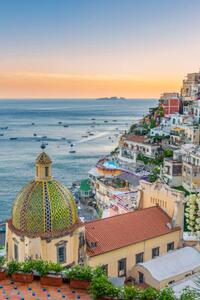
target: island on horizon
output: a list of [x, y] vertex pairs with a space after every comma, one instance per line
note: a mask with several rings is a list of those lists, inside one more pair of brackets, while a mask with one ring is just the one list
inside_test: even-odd
[[125, 97], [121, 97], [114, 96], [110, 97], [104, 97], [98, 98], [95, 100], [126, 100], [126, 98]]

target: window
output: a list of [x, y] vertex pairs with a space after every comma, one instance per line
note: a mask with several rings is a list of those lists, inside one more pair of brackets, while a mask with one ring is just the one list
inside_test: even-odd
[[152, 251], [152, 258], [154, 258], [158, 256], [159, 256], [159, 247], [155, 247], [157, 248], [153, 248]]
[[123, 259], [122, 259], [118, 261], [118, 277], [121, 277], [126, 276], [126, 258], [125, 258]]
[[19, 257], [18, 252], [18, 246], [15, 242], [14, 247], [14, 259], [18, 261]]
[[104, 264], [106, 265], [102, 265], [101, 267], [103, 270], [106, 276], [108, 276], [108, 264]]
[[48, 177], [49, 175], [49, 167], [45, 167], [45, 176]]
[[144, 253], [142, 252], [135, 255], [135, 259], [136, 265], [138, 263], [142, 263], [143, 261], [143, 259]]
[[139, 277], [139, 281], [140, 285], [142, 283], [144, 283], [144, 274], [140, 272], [138, 272]]
[[167, 246], [167, 252], [170, 251], [174, 250], [174, 242], [170, 242], [172, 243], [168, 243]]
[[66, 262], [66, 245], [58, 245], [57, 248], [57, 262], [62, 264]]

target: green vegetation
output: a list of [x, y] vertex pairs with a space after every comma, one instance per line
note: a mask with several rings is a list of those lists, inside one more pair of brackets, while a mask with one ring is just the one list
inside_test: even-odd
[[160, 166], [163, 162], [164, 158], [172, 157], [173, 155], [173, 150], [172, 150], [169, 148], [168, 148], [164, 150], [160, 153], [154, 158], [150, 158], [141, 153], [140, 152], [137, 156], [137, 160], [142, 161], [145, 165], [149, 164], [152, 165], [156, 165]]
[[90, 290], [90, 292], [94, 300], [101, 298], [102, 297], [118, 298], [120, 290], [119, 288], [114, 287], [114, 286], [108, 279], [105, 275], [101, 275], [103, 276], [96, 277], [92, 280]]
[[185, 196], [189, 196], [191, 193], [186, 190], [183, 186], [179, 186], [177, 187], [172, 187], [175, 189], [179, 191], [181, 191], [185, 193]]
[[150, 129], [157, 127], [156, 126], [156, 120], [153, 118], [151, 118], [150, 125]]
[[119, 147], [117, 147], [112, 151], [110, 153], [111, 155], [115, 155], [119, 153]]
[[[85, 280], [91, 282], [89, 291], [91, 295], [94, 300], [98, 299], [102, 297], [108, 297], [112, 299], [135, 300], [192, 300], [199, 299], [200, 291], [200, 277], [196, 280], [197, 289], [192, 289], [188, 288], [184, 289], [182, 294], [180, 298], [176, 298], [171, 288], [165, 288], [159, 291], [154, 288], [150, 287], [145, 289], [140, 289], [135, 286], [130, 285], [126, 285], [122, 287], [115, 287], [109, 280], [109, 279], [105, 274], [103, 268], [100, 266], [93, 268], [89, 266], [84, 266], [78, 265], [74, 266], [69, 269], [65, 269], [59, 264], [45, 261], [41, 260], [28, 260], [24, 262], [18, 262], [14, 260], [7, 263], [6, 268], [9, 276], [16, 272], [20, 272], [30, 273], [34, 271], [38, 272], [40, 276], [44, 276], [53, 271], [56, 275], [62, 271], [67, 279], [72, 279]], [[0, 267], [5, 266], [5, 258], [0, 257]]]
[[7, 275], [10, 276], [14, 273], [19, 272], [21, 269], [22, 264], [17, 261], [14, 260], [7, 263]]
[[6, 262], [6, 261], [5, 257], [1, 256], [0, 257], [0, 269], [3, 268]]
[[174, 156], [173, 155], [173, 150], [169, 148], [167, 150], [166, 148], [163, 152], [164, 159], [165, 158]]
[[161, 168], [157, 167], [153, 169], [151, 173], [151, 174], [148, 175], [148, 178], [150, 182], [155, 182], [158, 178], [159, 173], [160, 175], [160, 169]]
[[186, 288], [183, 292], [180, 298], [176, 298], [172, 289], [170, 288], [165, 288], [159, 291], [154, 288], [150, 287], [145, 289], [140, 289], [134, 286], [130, 285], [124, 286], [120, 288], [115, 287], [109, 280], [105, 275], [99, 277], [93, 278], [90, 289], [90, 293], [93, 299], [97, 299], [101, 298], [106, 297], [113, 299], [134, 300], [196, 300], [199, 295], [198, 291]]

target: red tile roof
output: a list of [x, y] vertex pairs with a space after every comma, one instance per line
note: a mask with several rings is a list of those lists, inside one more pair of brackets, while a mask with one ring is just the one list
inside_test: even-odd
[[144, 143], [147, 139], [147, 137], [145, 136], [129, 135], [124, 139], [127, 140], [140, 143]]
[[121, 248], [126, 246], [144, 241], [153, 238], [176, 231], [181, 230], [180, 227], [170, 228], [166, 224], [171, 222], [171, 218], [158, 206], [147, 208], [111, 217], [92, 221], [86, 223], [86, 237], [87, 243], [96, 243], [96, 247], [90, 248], [88, 245], [87, 250], [87, 255], [92, 256], [98, 255], [103, 253]]

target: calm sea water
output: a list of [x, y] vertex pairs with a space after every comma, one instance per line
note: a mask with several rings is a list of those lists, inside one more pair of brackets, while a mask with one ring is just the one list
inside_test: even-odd
[[[41, 136], [47, 136], [46, 141], [48, 143], [46, 151], [51, 157], [53, 161], [53, 176], [63, 182], [66, 186], [70, 187], [73, 181], [79, 180], [87, 177], [87, 173], [100, 157], [107, 154], [117, 146], [118, 138], [114, 135], [120, 130], [125, 130], [129, 128], [132, 123], [148, 111], [149, 107], [156, 105], [157, 100], [119, 100], [115, 101], [87, 100], [53, 100], [29, 100], [25, 101], [13, 100], [0, 100], [0, 134], [4, 134], [0, 139], [0, 221], [5, 219], [10, 216], [12, 205], [17, 193], [21, 188], [25, 184], [34, 177], [34, 161], [36, 157], [40, 152]], [[76, 154], [69, 154], [70, 145], [69, 140], [75, 145]], [[87, 138], [81, 137], [91, 131], [94, 135]], [[95, 119], [95, 127], [91, 127], [93, 120], [91, 119]], [[1, 128], [9, 126], [7, 130]], [[64, 128], [63, 124], [70, 125]], [[36, 138], [33, 134], [37, 134]]]

